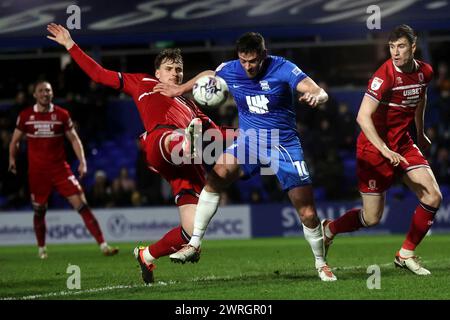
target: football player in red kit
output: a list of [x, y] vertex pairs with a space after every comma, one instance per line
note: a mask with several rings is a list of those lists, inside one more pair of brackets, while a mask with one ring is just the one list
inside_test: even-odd
[[22, 111], [17, 120], [17, 125], [10, 143], [9, 170], [16, 175], [16, 157], [20, 141], [23, 136], [27, 136], [28, 168], [29, 185], [34, 213], [34, 228], [38, 245], [38, 254], [41, 259], [47, 258], [46, 239], [46, 227], [45, 218], [48, 198], [54, 188], [69, 201], [73, 208], [79, 212], [87, 228], [100, 246], [100, 248], [104, 255], [110, 256], [118, 253], [118, 249], [110, 247], [105, 241], [98, 222], [88, 206], [82, 189], [77, 179], [72, 172], [67, 162], [64, 147], [64, 135], [68, 138], [80, 163], [78, 168], [80, 179], [86, 174], [87, 168], [82, 144], [73, 126], [69, 113], [64, 109], [52, 103], [53, 93], [50, 83], [46, 81], [40, 81], [36, 83], [33, 95], [37, 104]]
[[[335, 221], [325, 220], [322, 223], [327, 248], [336, 234], [354, 231], [363, 227], [368, 227], [378, 224], [383, 214], [385, 199], [385, 192], [392, 184], [396, 175], [402, 175], [404, 183], [416, 194], [419, 202], [415, 210], [409, 230], [400, 250], [396, 253], [394, 262], [395, 266], [407, 269], [418, 275], [429, 275], [430, 271], [422, 266], [415, 254], [415, 250], [430, 228], [441, 203], [442, 195], [433, 173], [421, 150], [425, 150], [432, 144], [424, 132], [424, 116], [427, 100], [426, 89], [433, 76], [432, 66], [414, 58], [417, 38], [412, 28], [406, 25], [400, 25], [392, 31], [389, 38], [390, 58], [378, 69], [370, 80], [356, 120], [362, 129], [357, 141], [357, 169], [358, 185], [363, 201], [363, 208], [350, 210]], [[417, 131], [417, 147], [407, 130], [414, 120]]]
[[166, 256], [177, 251], [189, 242], [192, 233], [195, 211], [199, 195], [205, 183], [205, 170], [202, 164], [195, 164], [191, 162], [176, 163], [172, 160], [174, 153], [188, 158], [195, 154], [192, 137], [200, 133], [195, 129], [201, 126], [205, 130], [212, 128], [220, 130], [192, 101], [180, 96], [171, 98], [152, 91], [156, 83], [182, 84], [183, 75], [183, 60], [179, 49], [165, 49], [155, 58], [155, 77], [145, 73], [135, 74], [111, 71], [103, 68], [82, 51], [72, 39], [68, 30], [60, 25], [50, 24], [47, 29], [51, 35], [47, 37], [64, 46], [75, 61], [90, 78], [97, 82], [121, 91], [132, 97], [138, 109], [141, 119], [146, 131], [141, 137], [141, 142], [146, 153], [147, 162], [150, 169], [158, 173], [169, 182], [180, 215], [181, 225], [171, 230], [158, 241], [146, 247], [135, 248], [135, 255], [140, 265], [144, 282], [149, 283], [154, 281], [153, 274], [155, 260], [162, 256]]

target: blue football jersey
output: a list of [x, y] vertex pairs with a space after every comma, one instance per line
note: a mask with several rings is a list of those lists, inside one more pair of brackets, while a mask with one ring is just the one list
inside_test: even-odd
[[279, 142], [286, 141], [297, 138], [296, 125], [296, 114], [294, 108], [295, 89], [298, 83], [307, 76], [299, 67], [282, 57], [269, 55], [261, 73], [256, 77], [252, 79], [248, 78], [243, 67], [238, 60], [234, 60], [223, 63], [216, 69], [216, 74], [224, 79], [229, 87], [229, 91], [233, 96], [238, 108], [239, 118], [239, 126], [241, 130], [256, 129], [265, 129], [269, 131], [273, 129], [279, 129]]

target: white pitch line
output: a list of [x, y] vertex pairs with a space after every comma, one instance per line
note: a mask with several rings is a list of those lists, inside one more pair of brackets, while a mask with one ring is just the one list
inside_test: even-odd
[[[122, 285], [94, 288], [83, 290], [70, 290], [41, 294], [31, 295], [19, 297], [4, 297], [0, 298], [0, 300], [29, 300], [46, 298], [62, 296], [67, 296], [78, 295], [88, 293], [95, 293], [99, 292], [110, 291], [120, 289], [127, 289], [142, 288], [154, 286], [167, 286], [168, 283], [160, 281], [153, 284], [143, 285], [145, 284], [139, 285]], [[170, 284], [176, 283], [171, 281]]]
[[[368, 267], [368, 265], [359, 265], [357, 266], [338, 267], [334, 267], [330, 268], [334, 271], [337, 270], [350, 270], [363, 269], [367, 269]], [[381, 267], [388, 267], [393, 265], [393, 261], [392, 263], [379, 264], [375, 264], [373, 265], [377, 265]]]
[[[31, 295], [19, 297], [0, 297], [0, 300], [29, 300], [63, 296], [69, 296], [78, 295], [86, 293], [95, 293], [115, 290], [126, 289], [142, 288], [156, 286], [165, 286], [174, 284], [179, 282], [177, 281], [172, 281], [166, 282], [158, 281], [157, 283], [145, 285], [144, 284], [138, 285], [122, 285], [94, 288], [83, 290], [70, 290], [41, 294]], [[220, 276], [211, 275], [204, 277], [197, 277], [187, 281], [196, 282], [208, 281], [217, 280], [231, 280], [237, 278], [230, 276]], [[347, 270], [366, 269], [369, 265], [355, 265], [357, 266], [337, 267], [331, 269], [333, 270]], [[429, 263], [445, 261], [449, 259], [444, 260], [440, 259], [441, 260], [427, 260], [423, 262]], [[380, 264], [377, 266], [384, 267], [393, 266], [393, 262], [390, 263]], [[242, 274], [239, 276], [243, 277], [248, 276], [248, 274]]]

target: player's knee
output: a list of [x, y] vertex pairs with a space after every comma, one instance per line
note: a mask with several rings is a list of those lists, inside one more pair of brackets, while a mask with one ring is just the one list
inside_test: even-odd
[[370, 227], [378, 225], [382, 217], [383, 211], [383, 209], [378, 209], [380, 210], [365, 210], [363, 215], [361, 217], [360, 215], [361, 223], [366, 227]]
[[45, 205], [33, 205], [34, 213], [35, 215], [40, 216], [44, 216], [46, 214], [47, 208]]
[[366, 226], [369, 227], [375, 226], [378, 225], [381, 219], [381, 217], [377, 216], [373, 216], [375, 217], [365, 217], [364, 220]]
[[302, 206], [298, 211], [299, 216], [302, 222], [302, 223], [309, 222], [313, 222], [316, 218], [316, 212], [313, 206]]
[[208, 176], [208, 186], [212, 188], [214, 191], [219, 192], [221, 191], [230, 185], [233, 181], [233, 175], [231, 170], [230, 170], [225, 166], [218, 166], [213, 169]]
[[438, 190], [433, 190], [433, 191], [424, 195], [420, 201], [425, 204], [434, 208], [439, 208], [443, 198], [441, 192]]
[[78, 213], [82, 214], [84, 211], [89, 210], [89, 208], [88, 204], [82, 201], [78, 205], [74, 206], [74, 208]]

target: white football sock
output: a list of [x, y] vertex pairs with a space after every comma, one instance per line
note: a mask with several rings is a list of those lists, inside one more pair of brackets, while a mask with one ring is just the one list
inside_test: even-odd
[[399, 252], [400, 256], [403, 258], [405, 258], [414, 256], [414, 250], [409, 250], [405, 249], [402, 247]]
[[332, 239], [333, 239], [335, 235], [332, 233], [329, 227], [329, 223], [324, 229], [324, 232], [327, 238]]
[[146, 263], [149, 264], [153, 263], [156, 259], [157, 258], [155, 258], [151, 255], [149, 250], [149, 246], [147, 247], [143, 250], [143, 257]]
[[217, 211], [219, 204], [220, 198], [220, 194], [218, 193], [209, 192], [203, 189], [200, 195], [196, 210], [194, 222], [194, 227], [192, 236], [189, 244], [197, 248], [199, 248], [201, 244], [201, 241], [206, 231], [208, 225], [210, 221]]
[[309, 228], [302, 224], [305, 238], [310, 245], [315, 258], [315, 265], [316, 269], [321, 267], [326, 264], [324, 257], [324, 250], [323, 237], [320, 222], [317, 227], [313, 229]]
[[100, 250], [103, 251], [107, 250], [108, 249], [108, 245], [107, 242], [104, 242], [100, 244]]

